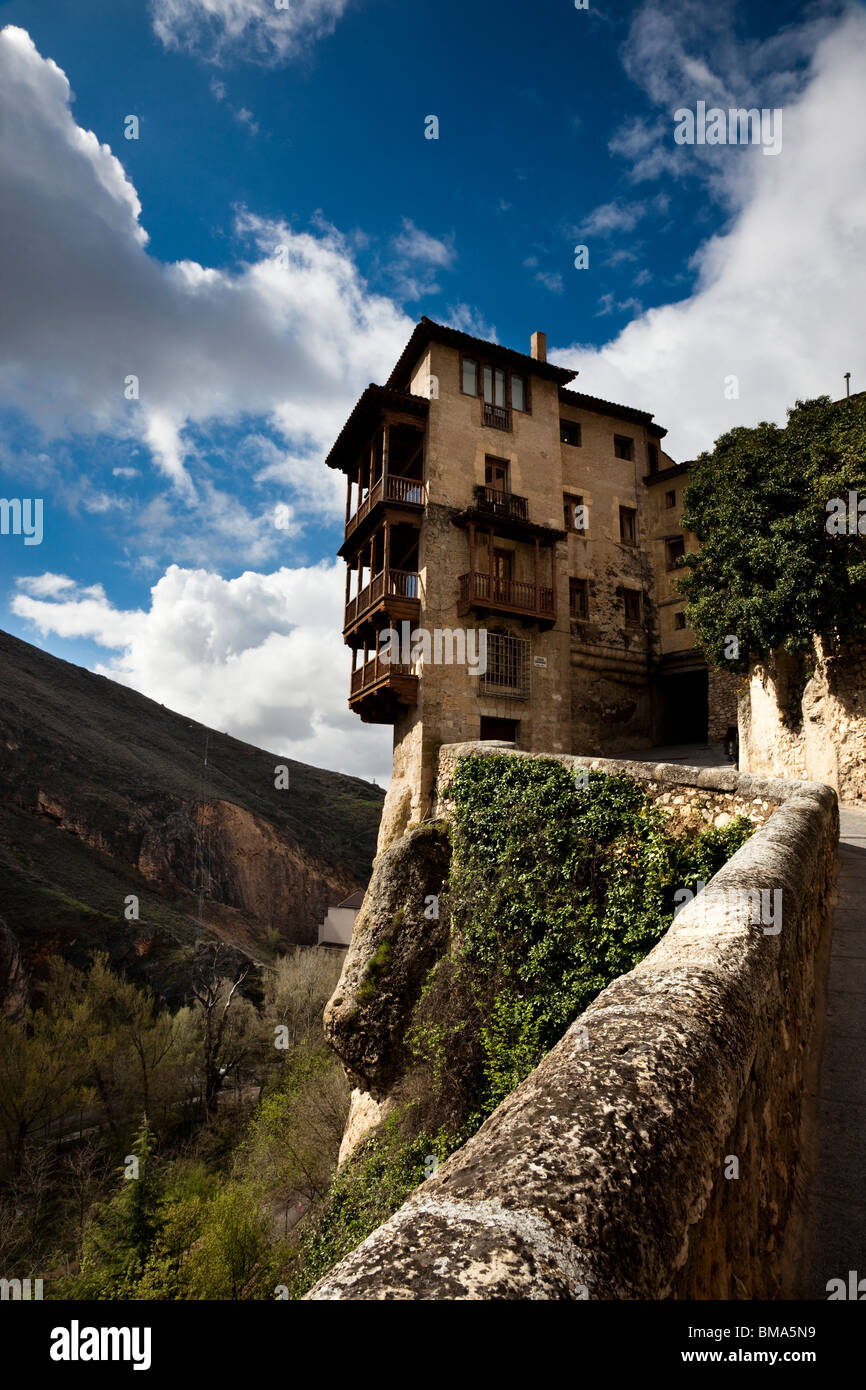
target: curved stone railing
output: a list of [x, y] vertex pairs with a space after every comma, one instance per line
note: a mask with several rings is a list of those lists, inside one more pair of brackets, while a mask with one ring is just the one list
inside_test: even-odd
[[[679, 789], [685, 800], [719, 796], [765, 808], [766, 822], [680, 914], [661, 941], [639, 966], [607, 987], [535, 1070], [460, 1149], [386, 1222], [310, 1290], [311, 1299], [548, 1299], [773, 1298], [791, 1293], [799, 1214], [796, 1187], [801, 1141], [801, 1114], [838, 838], [836, 794], [821, 784], [742, 776], [730, 769], [699, 769], [563, 757], [561, 761], [639, 777], [657, 799]], [[753, 892], [782, 893], [780, 929], [753, 923]], [[459, 756], [511, 751], [486, 744], [443, 747], [441, 786]]]

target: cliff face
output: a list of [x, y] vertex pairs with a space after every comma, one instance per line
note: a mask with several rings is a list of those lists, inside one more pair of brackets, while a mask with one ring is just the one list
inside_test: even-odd
[[[172, 712], [129, 689], [64, 662], [0, 632], [0, 910], [28, 970], [38, 975], [56, 950], [78, 961], [96, 945], [108, 950], [114, 962], [141, 973], [165, 993], [181, 993], [189, 957], [200, 935], [217, 936], [257, 959], [266, 959], [277, 944], [315, 943], [318, 924], [330, 905], [367, 883], [384, 794], [361, 780], [320, 770], [259, 750]], [[287, 766], [289, 787], [277, 787], [277, 765]]]

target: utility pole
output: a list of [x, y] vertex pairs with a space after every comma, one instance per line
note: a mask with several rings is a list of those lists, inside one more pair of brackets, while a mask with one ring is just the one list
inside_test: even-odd
[[844, 378], [846, 382], [846, 397], [850, 398], [850, 379], [851, 375], [850, 370], [844, 374]]

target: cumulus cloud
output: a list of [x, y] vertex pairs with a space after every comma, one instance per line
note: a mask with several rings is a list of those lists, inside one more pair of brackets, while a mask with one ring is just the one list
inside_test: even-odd
[[16, 211], [0, 223], [0, 273], [4, 308], [0, 328], [0, 402], [24, 412], [49, 438], [100, 432], [146, 441], [158, 466], [183, 498], [191, 499], [196, 488], [189, 469], [189, 428], [207, 421], [238, 422], [245, 416], [264, 416], [289, 444], [307, 454], [326, 447], [366, 382], [387, 375], [413, 324], [387, 297], [369, 293], [346, 244], [331, 227], [314, 235], [240, 210], [234, 228], [252, 252], [238, 271], [217, 270], [189, 261], [166, 265], [148, 253], [138, 197], [116, 156], [72, 119], [69, 82], [56, 64], [41, 57], [25, 31], [9, 26], [0, 32], [0, 186], [5, 204]]
[[[690, 458], [732, 425], [784, 418], [785, 409], [797, 398], [843, 394], [842, 372], [852, 370], [854, 388], [866, 386], [863, 326], [866, 315], [866, 126], [861, 115], [866, 79], [866, 13], [854, 9], [820, 38], [798, 95], [784, 106], [784, 149], [775, 160], [747, 147], [716, 147], [732, 209], [724, 228], [702, 245], [695, 259], [696, 285], [688, 299], [646, 311], [601, 349], [573, 345], [555, 350], [556, 361], [579, 368], [581, 389], [652, 410], [671, 433], [666, 443], [675, 457]], [[785, 35], [781, 52], [801, 51], [803, 35]]]
[[118, 610], [98, 584], [82, 590], [69, 577], [50, 574], [19, 580], [12, 610], [44, 634], [90, 639], [113, 654], [94, 669], [210, 726], [281, 755], [384, 782], [390, 777], [391, 730], [361, 727], [347, 705], [351, 655], [340, 640], [345, 573], [341, 563], [324, 562], [308, 568], [282, 569], [265, 574], [248, 571], [229, 581], [208, 570], [171, 566], [151, 590], [149, 609]]
[[332, 33], [347, 6], [348, 0], [151, 0], [154, 31], [167, 48], [188, 50], [211, 62], [224, 63], [246, 60], [270, 66], [289, 60], [317, 40]]

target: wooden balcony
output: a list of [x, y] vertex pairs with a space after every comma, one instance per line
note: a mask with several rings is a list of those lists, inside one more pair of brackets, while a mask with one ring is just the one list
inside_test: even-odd
[[474, 490], [475, 500], [475, 509], [480, 513], [502, 519], [523, 522], [528, 522], [528, 502], [527, 498], [485, 485], [476, 485]]
[[420, 612], [420, 575], [416, 572], [390, 569], [381, 571], [353, 598], [345, 606], [343, 636], [363, 618], [377, 609], [386, 607], [395, 619], [417, 619]]
[[420, 511], [424, 505], [424, 485], [422, 481], [397, 475], [386, 474], [378, 478], [353, 514], [346, 522], [344, 539], [348, 539], [366, 517], [383, 501], [401, 507]]
[[529, 582], [491, 577], [489, 573], [474, 571], [460, 576], [458, 611], [460, 616], [465, 616], [473, 609], [506, 613], [549, 625], [554, 624], [556, 617], [555, 589]]
[[504, 431], [510, 432], [512, 427], [510, 408], [500, 407], [484, 401], [482, 405], [482, 424], [486, 426]]
[[378, 653], [351, 673], [349, 708], [360, 714], [364, 722], [389, 724], [394, 723], [402, 707], [407, 707], [417, 702], [418, 678], [410, 665], [382, 662]]

